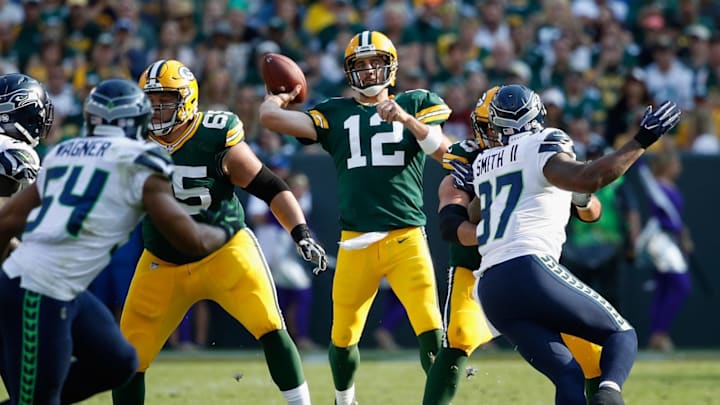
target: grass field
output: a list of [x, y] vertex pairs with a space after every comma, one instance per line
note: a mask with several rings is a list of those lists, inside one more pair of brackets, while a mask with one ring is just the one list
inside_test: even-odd
[[[164, 405], [285, 404], [283, 398], [272, 383], [261, 352], [216, 352], [170, 353], [164, 352], [147, 374], [146, 404], [151, 405]], [[703, 352], [683, 351], [668, 356], [641, 352], [624, 390], [625, 401], [630, 405], [678, 404], [685, 405], [720, 404], [720, 352]], [[480, 351], [470, 359], [469, 365], [478, 369], [476, 375], [461, 382], [454, 404], [500, 405], [513, 404], [553, 404], [553, 388], [550, 382], [524, 362], [519, 355], [510, 351], [488, 352]], [[387, 404], [420, 404], [422, 396], [424, 377], [414, 351], [402, 351], [391, 353], [363, 350], [361, 366], [356, 381], [359, 402], [364, 405]], [[334, 399], [331, 376], [324, 352], [303, 353], [305, 370], [314, 404], [332, 404]], [[110, 395], [105, 393], [86, 401], [86, 405], [111, 404]], [[8, 397], [0, 386], [0, 401]]]

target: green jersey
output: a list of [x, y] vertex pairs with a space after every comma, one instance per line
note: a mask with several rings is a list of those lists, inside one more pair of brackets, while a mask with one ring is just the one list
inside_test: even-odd
[[[423, 210], [423, 173], [426, 156], [411, 132], [398, 122], [386, 122], [381, 119], [374, 105], [362, 105], [352, 98], [332, 98], [322, 102], [307, 112], [314, 122], [319, 143], [333, 157], [338, 179], [338, 194], [341, 229], [360, 232], [385, 231], [414, 226], [425, 226], [426, 220]], [[395, 101], [407, 112], [427, 125], [439, 125], [449, 118], [451, 110], [437, 94], [423, 90], [413, 90], [396, 95]]]
[[[172, 156], [175, 168], [172, 178], [174, 196], [191, 216], [198, 222], [207, 222], [201, 214], [201, 210], [217, 210], [223, 200], [229, 200], [243, 219], [244, 211], [235, 193], [235, 187], [224, 173], [221, 167], [222, 161], [229, 148], [244, 140], [244, 132], [242, 123], [234, 113], [222, 111], [208, 111], [198, 113], [184, 134], [173, 143], [165, 143], [161, 137], [151, 137], [151, 140], [165, 148]], [[197, 261], [203, 258], [191, 256], [174, 248], [157, 229], [147, 216], [143, 222], [143, 235], [145, 248], [161, 259], [176, 264], [183, 264]]]
[[[465, 246], [458, 243], [449, 243], [449, 266], [454, 267], [463, 267], [471, 270], [475, 270], [479, 268], [481, 259], [477, 246]], [[464, 140], [453, 144], [443, 156], [443, 166], [446, 170], [453, 171], [452, 166], [448, 163], [453, 160], [459, 160], [465, 163], [473, 162], [481, 150], [475, 140]]]

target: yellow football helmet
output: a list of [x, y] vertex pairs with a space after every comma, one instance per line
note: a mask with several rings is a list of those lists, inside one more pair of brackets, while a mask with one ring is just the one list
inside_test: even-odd
[[471, 120], [476, 141], [482, 150], [501, 145], [499, 139], [495, 134], [489, 124], [489, 108], [490, 104], [500, 87], [499, 86], [495, 86], [486, 91], [477, 102], [475, 108], [471, 114]]
[[182, 63], [176, 60], [158, 60], [150, 65], [141, 75], [138, 84], [145, 93], [162, 92], [176, 92], [178, 96], [176, 104], [153, 104], [153, 111], [161, 111], [161, 116], [166, 118], [162, 111], [167, 110], [173, 110], [171, 119], [157, 124], [153, 122], [149, 127], [150, 131], [157, 136], [164, 136], [171, 132], [173, 128], [192, 119], [198, 110], [198, 83], [193, 73]]
[[[345, 50], [344, 65], [344, 69], [350, 86], [357, 91], [368, 97], [372, 97], [380, 93], [384, 88], [394, 85], [398, 66], [397, 52], [392, 42], [388, 37], [381, 33], [376, 31], [363, 31], [352, 38], [347, 46]], [[385, 61], [385, 65], [363, 69], [355, 69], [354, 65], [357, 60], [374, 56], [381, 56]], [[364, 83], [359, 74], [359, 72], [371, 69], [377, 69], [377, 75], [374, 83]]]

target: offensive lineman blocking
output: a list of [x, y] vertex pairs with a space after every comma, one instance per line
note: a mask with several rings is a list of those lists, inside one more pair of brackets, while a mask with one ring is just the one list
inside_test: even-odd
[[[3, 264], [0, 279], [0, 368], [12, 404], [54, 404], [79, 402], [95, 394], [115, 387], [126, 381], [136, 372], [137, 358], [135, 351], [123, 337], [110, 311], [86, 288], [110, 260], [111, 252], [124, 242], [146, 212], [177, 248], [198, 254], [206, 254], [224, 244], [231, 235], [226, 229], [236, 225], [217, 215], [221, 228], [196, 223], [184, 212], [172, 195], [169, 179], [173, 170], [171, 158], [158, 147], [144, 141], [151, 110], [147, 96], [132, 82], [116, 79], [101, 82], [88, 95], [84, 108], [87, 136], [74, 138], [56, 145], [46, 157], [36, 183], [17, 194], [0, 210], [0, 250], [4, 249], [11, 238], [24, 230], [23, 241]], [[39, 97], [31, 92], [26, 100]]]

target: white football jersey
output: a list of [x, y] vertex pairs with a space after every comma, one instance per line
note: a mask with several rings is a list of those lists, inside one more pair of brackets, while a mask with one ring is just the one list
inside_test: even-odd
[[113, 251], [127, 240], [129, 235], [145, 214], [142, 202], [143, 186], [148, 177], [154, 174], [170, 178], [173, 168], [170, 156], [155, 144], [135, 141], [127, 137], [80, 137], [57, 144], [46, 157], [36, 182], [42, 203], [31, 212], [20, 245], [2, 266], [10, 277], [21, 276], [21, 287], [64, 301], [70, 300], [86, 289], [89, 284], [109, 262]]
[[40, 166], [40, 159], [34, 148], [27, 143], [5, 135], [0, 135], [0, 175], [11, 179], [19, 183], [21, 188], [23, 188], [30, 184], [34, 183], [37, 177]]
[[478, 248], [482, 258], [480, 273], [489, 267], [516, 257], [531, 254], [551, 255], [557, 260], [566, 237], [565, 229], [570, 213], [571, 192], [560, 189], [550, 184], [544, 176], [543, 169], [548, 159], [557, 153], [565, 152], [575, 157], [572, 140], [563, 131], [553, 128], [546, 128], [538, 132], [530, 132], [513, 136], [508, 145], [483, 151], [472, 164], [475, 177], [474, 187], [481, 204], [482, 218], [477, 227]]

